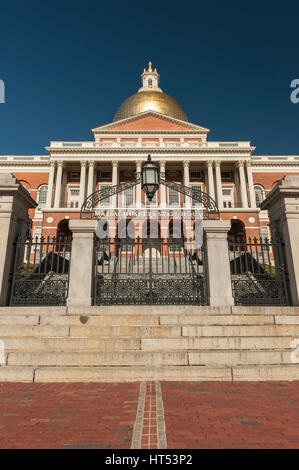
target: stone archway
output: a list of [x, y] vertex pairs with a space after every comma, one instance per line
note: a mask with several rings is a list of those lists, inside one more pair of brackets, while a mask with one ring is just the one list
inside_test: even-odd
[[232, 242], [237, 240], [238, 242], [245, 243], [246, 239], [245, 226], [244, 222], [238, 219], [232, 219], [231, 224], [231, 228], [229, 232], [228, 233], [228, 240], [232, 241]]

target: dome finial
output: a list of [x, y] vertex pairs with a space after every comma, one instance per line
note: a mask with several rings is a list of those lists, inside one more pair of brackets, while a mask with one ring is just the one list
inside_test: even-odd
[[152, 68], [152, 63], [153, 62], [149, 61], [148, 66], [148, 70], [146, 71], [151, 72], [153, 71]]

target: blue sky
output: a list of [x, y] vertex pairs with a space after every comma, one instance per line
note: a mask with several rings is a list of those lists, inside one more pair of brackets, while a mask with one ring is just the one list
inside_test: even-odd
[[6, 103], [0, 105], [0, 154], [43, 154], [50, 140], [92, 140], [91, 128], [110, 122], [122, 101], [137, 91], [140, 85], [140, 75], [147, 62], [151, 60], [160, 73], [162, 90], [179, 101], [190, 121], [211, 128], [210, 140], [250, 140], [256, 147], [255, 154], [299, 154], [299, 105], [290, 102], [291, 80], [299, 78], [298, 29], [299, 7], [298, 2], [240, 1], [215, 2], [165, 0], [144, 2], [134, 0], [106, 2], [92, 0], [78, 1], [2, 1], [0, 7], [0, 79], [4, 80], [6, 88]]

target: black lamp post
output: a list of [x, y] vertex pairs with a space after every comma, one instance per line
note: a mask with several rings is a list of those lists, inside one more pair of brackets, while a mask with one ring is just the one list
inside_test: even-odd
[[154, 195], [158, 189], [159, 185], [159, 172], [157, 168], [151, 160], [151, 156], [149, 154], [148, 157], [147, 161], [144, 165], [141, 172], [141, 182], [143, 191], [146, 193], [147, 198], [148, 198], [151, 202], [154, 196]]

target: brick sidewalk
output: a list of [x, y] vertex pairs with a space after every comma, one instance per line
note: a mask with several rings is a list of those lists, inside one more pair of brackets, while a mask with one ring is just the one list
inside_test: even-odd
[[130, 448], [135, 420], [140, 387], [139, 383], [116, 384], [80, 383], [54, 384], [0, 383], [0, 448], [40, 448], [93, 447], [109, 449], [117, 448], [121, 449]]
[[167, 442], [169, 448], [227, 448], [231, 449], [246, 448], [299, 448], [299, 382], [209, 382], [205, 383], [191, 382], [161, 382], [165, 415]]
[[53, 384], [0, 383], [0, 448], [101, 448], [106, 449], [159, 448], [299, 448], [299, 382], [263, 382], [259, 383], [241, 382], [237, 383], [223, 382], [148, 382], [146, 383], [81, 383]]

